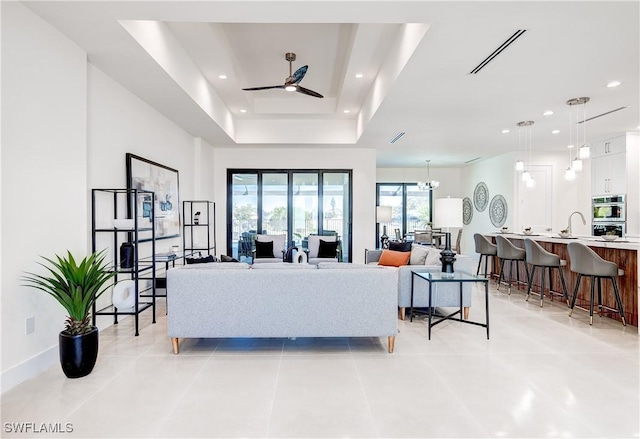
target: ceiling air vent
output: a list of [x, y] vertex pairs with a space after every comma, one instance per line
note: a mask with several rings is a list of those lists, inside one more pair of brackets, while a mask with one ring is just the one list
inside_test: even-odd
[[577, 124], [581, 124], [592, 120], [618, 111], [628, 108], [630, 108], [628, 106], [624, 106], [606, 112], [589, 118], [582, 121], [577, 122]]
[[477, 66], [468, 73], [470, 74], [476, 74], [500, 54], [516, 40], [526, 32], [526, 30], [518, 30], [512, 35], [504, 42], [494, 51]]
[[393, 144], [400, 140], [405, 134], [405, 132], [401, 132], [397, 134], [388, 142], [391, 144]]

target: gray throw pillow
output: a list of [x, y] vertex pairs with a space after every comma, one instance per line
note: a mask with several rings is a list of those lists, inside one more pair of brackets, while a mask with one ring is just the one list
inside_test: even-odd
[[425, 265], [426, 259], [428, 255], [428, 250], [426, 246], [418, 245], [413, 245], [411, 248], [411, 253], [410, 258], [409, 265]]

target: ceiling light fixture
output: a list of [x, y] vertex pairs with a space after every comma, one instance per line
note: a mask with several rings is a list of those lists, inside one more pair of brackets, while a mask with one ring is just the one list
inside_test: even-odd
[[510, 132], [510, 130], [508, 129], [504, 129], [500, 132], [503, 134], [506, 134]]
[[551, 132], [553, 134], [559, 134], [560, 132], [561, 131], [556, 129]]
[[355, 76], [356, 79], [362, 79], [364, 75], [361, 73], [356, 73]]
[[547, 110], [543, 112], [543, 116], [550, 116], [554, 114], [555, 113], [551, 110]]
[[227, 79], [227, 75], [221, 74], [217, 76], [219, 77], [218, 78], [222, 80], [223, 80]]
[[525, 161], [527, 158], [527, 151], [528, 153], [528, 161], [526, 162], [519, 159], [516, 163], [516, 170], [522, 171], [521, 178], [526, 185], [527, 188], [531, 188], [535, 187], [535, 181], [531, 175], [529, 167], [531, 166], [532, 146], [531, 126], [534, 124], [534, 121], [522, 121], [517, 123], [519, 130], [519, 150], [521, 146], [521, 140], [524, 136], [524, 147]]
[[427, 180], [425, 181], [420, 181], [417, 183], [418, 187], [419, 190], [424, 191], [428, 190], [437, 189], [439, 186], [439, 181], [433, 180], [430, 179], [430, 160], [426, 160], [427, 166]]
[[342, 111], [344, 112], [343, 113], [347, 114], [350, 113], [350, 110], [346, 109]]
[[611, 81], [605, 86], [608, 88], [613, 88], [617, 87], [621, 85], [621, 82], [619, 81]]
[[[568, 167], [565, 172], [565, 180], [572, 181], [576, 179], [576, 173], [581, 172], [583, 168], [583, 164], [582, 160], [590, 157], [590, 148], [586, 141], [586, 126], [584, 122], [586, 119], [586, 103], [590, 101], [590, 97], [580, 97], [568, 100], [566, 103], [569, 107], [570, 112], [569, 125], [569, 129], [570, 139], [568, 147], [569, 149], [569, 158], [570, 162]], [[571, 160], [572, 154], [571, 150], [575, 147], [572, 137], [573, 121], [573, 106], [576, 106], [576, 144], [582, 145], [576, 152], [575, 159]], [[579, 105], [582, 105], [583, 109], [583, 142], [580, 144], [579, 115]]]
[[242, 113], [246, 113], [248, 111], [245, 109], [240, 109], [241, 114]]
[[285, 85], [285, 90], [289, 92], [292, 92], [297, 90], [297, 87], [294, 85], [287, 85], [286, 87]]

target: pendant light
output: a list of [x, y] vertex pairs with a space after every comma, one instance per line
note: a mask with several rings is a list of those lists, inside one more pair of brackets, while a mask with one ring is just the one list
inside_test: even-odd
[[[531, 165], [532, 146], [531, 127], [534, 123], [534, 121], [522, 121], [517, 123], [519, 130], [519, 148], [522, 135], [524, 135], [524, 150], [525, 160], [522, 164], [522, 170], [521, 179], [526, 185], [526, 187], [531, 188], [535, 187], [535, 181], [531, 175], [529, 168]], [[516, 169], [518, 169], [518, 162], [516, 162]], [[527, 159], [527, 152], [528, 154], [528, 162]]]
[[427, 166], [427, 180], [425, 181], [419, 181], [417, 184], [419, 190], [423, 190], [437, 189], [439, 186], [439, 181], [433, 180], [430, 179], [430, 160], [426, 160]]
[[[569, 105], [570, 115], [569, 122], [570, 126], [569, 129], [570, 141], [568, 146], [569, 150], [569, 167], [565, 172], [565, 179], [568, 181], [573, 181], [576, 177], [576, 173], [582, 172], [583, 166], [583, 159], [590, 157], [590, 148], [586, 141], [586, 104], [591, 99], [588, 97], [581, 97], [568, 100], [565, 104]], [[577, 147], [575, 158], [571, 161], [572, 153], [571, 151], [575, 146], [572, 141], [573, 121], [573, 106], [576, 106], [576, 116], [575, 120], [576, 130], [576, 144], [581, 145], [579, 149]], [[581, 122], [583, 126], [583, 143], [580, 142], [579, 115], [579, 109], [578, 105], [583, 105], [583, 121]]]

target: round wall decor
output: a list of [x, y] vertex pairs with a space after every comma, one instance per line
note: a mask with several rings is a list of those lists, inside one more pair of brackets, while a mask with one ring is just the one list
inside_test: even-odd
[[507, 203], [505, 199], [502, 195], [495, 195], [491, 201], [489, 208], [489, 213], [491, 222], [495, 227], [499, 227], [503, 226], [506, 221], [507, 216], [508, 212], [508, 208]]
[[464, 225], [468, 225], [471, 223], [473, 215], [473, 206], [470, 198], [466, 196], [463, 200], [463, 221]]
[[473, 199], [475, 207], [480, 213], [485, 210], [489, 202], [489, 191], [487, 185], [483, 182], [479, 182], [476, 186], [474, 193], [474, 199]]

